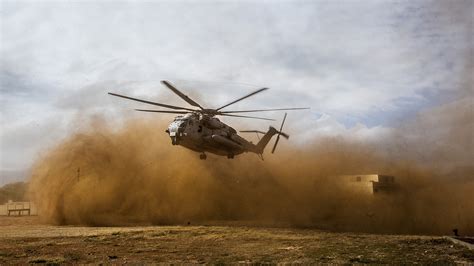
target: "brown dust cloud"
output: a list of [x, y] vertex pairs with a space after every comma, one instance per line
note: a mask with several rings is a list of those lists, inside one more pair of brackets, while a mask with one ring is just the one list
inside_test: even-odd
[[[303, 146], [292, 146], [291, 140], [279, 146], [275, 155], [271, 155], [267, 146], [264, 162], [253, 154], [238, 155], [234, 160], [210, 155], [206, 161], [199, 160], [198, 154], [178, 146], [172, 146], [169, 137], [164, 132], [168, 122], [159, 118], [127, 121], [121, 128], [109, 126], [99, 118], [94, 120], [88, 128], [75, 133], [44, 154], [34, 165], [30, 182], [30, 194], [38, 205], [40, 216], [45, 222], [56, 224], [79, 224], [92, 226], [150, 224], [162, 225], [209, 224], [221, 221], [257, 225], [309, 227], [340, 231], [352, 231], [384, 233], [435, 234], [450, 234], [452, 229], [457, 228], [461, 234], [474, 234], [474, 186], [472, 157], [472, 107], [461, 100], [443, 126], [438, 118], [430, 125], [428, 113], [419, 116], [427, 130], [421, 130], [431, 136], [431, 128], [448, 127], [436, 142], [411, 136], [419, 131], [420, 123], [416, 122], [401, 128], [381, 142], [366, 144], [340, 137], [317, 138]], [[395, 193], [373, 195], [358, 193], [337, 179], [339, 175], [372, 173], [395, 175], [398, 189]], [[433, 151], [434, 143], [443, 143]]]

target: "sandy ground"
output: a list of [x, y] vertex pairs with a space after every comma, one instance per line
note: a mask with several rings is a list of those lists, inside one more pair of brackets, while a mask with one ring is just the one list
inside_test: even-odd
[[41, 225], [36, 217], [0, 217], [0, 263], [128, 263], [146, 262], [189, 263], [222, 263], [239, 262], [250, 263], [285, 262], [292, 263], [374, 263], [406, 264], [419, 263], [425, 264], [438, 263], [474, 263], [474, 251], [455, 244], [442, 237], [426, 236], [381, 235], [354, 233], [338, 233], [307, 229], [255, 227], [234, 225], [230, 226], [150, 226], [128, 227], [89, 227]]

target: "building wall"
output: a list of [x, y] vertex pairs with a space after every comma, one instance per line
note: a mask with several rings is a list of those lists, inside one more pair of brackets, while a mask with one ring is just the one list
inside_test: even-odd
[[[22, 205], [26, 207], [29, 206], [30, 206], [30, 215], [37, 215], [37, 208], [34, 202], [10, 202], [12, 203], [8, 203], [1, 205], [0, 206], [0, 216], [4, 216], [8, 215], [8, 209], [14, 209], [16, 205], [16, 208], [21, 208]], [[26, 215], [28, 213], [24, 212], [23, 211], [22, 215]], [[12, 215], [17, 215], [17, 213], [16, 213]]]

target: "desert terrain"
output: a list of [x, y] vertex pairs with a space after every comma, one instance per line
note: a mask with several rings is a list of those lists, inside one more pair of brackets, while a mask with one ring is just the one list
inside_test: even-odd
[[389, 235], [322, 231], [317, 229], [239, 225], [227, 223], [206, 225], [157, 226], [106, 227], [58, 226], [41, 224], [37, 217], [4, 217], [0, 218], [0, 264], [47, 263], [136, 263], [141, 262], [190, 263], [360, 263], [392, 264], [474, 263], [474, 251], [460, 245], [456, 245], [446, 238], [441, 236]]

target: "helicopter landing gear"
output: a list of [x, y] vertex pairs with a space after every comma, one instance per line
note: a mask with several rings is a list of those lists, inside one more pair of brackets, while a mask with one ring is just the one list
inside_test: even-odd
[[200, 154], [200, 159], [202, 160], [206, 160], [207, 156], [205, 153], [201, 153], [203, 154]]
[[233, 159], [234, 158], [234, 154], [228, 154], [227, 157], [229, 159]]

